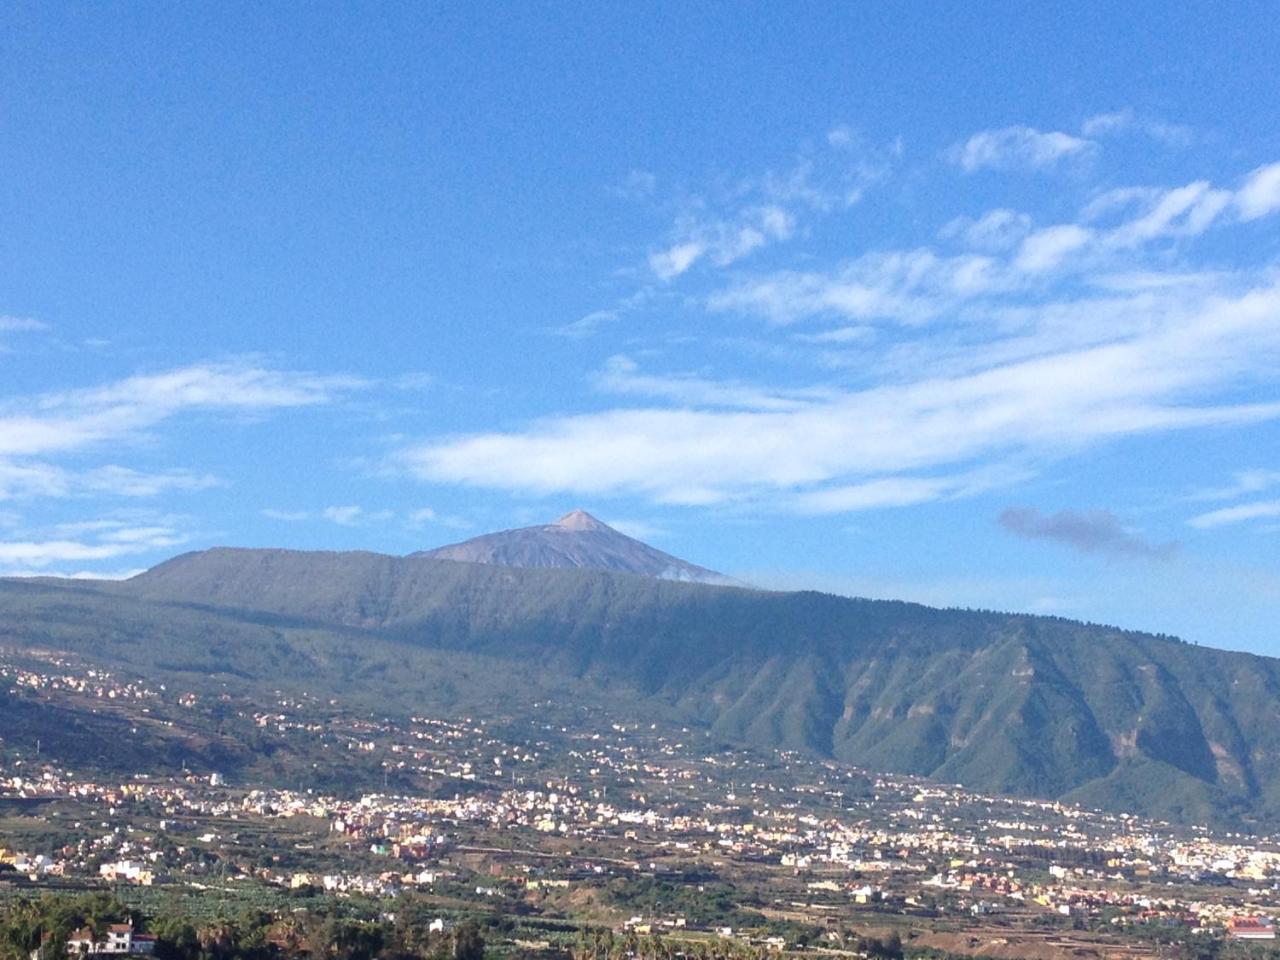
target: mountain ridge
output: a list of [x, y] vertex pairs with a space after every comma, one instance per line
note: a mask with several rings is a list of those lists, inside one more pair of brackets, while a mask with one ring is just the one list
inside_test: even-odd
[[1178, 819], [1280, 822], [1280, 660], [1193, 646], [1172, 638], [1033, 615], [937, 609], [909, 603], [721, 587], [590, 568], [511, 567], [411, 555], [220, 548], [177, 556], [128, 581], [51, 584], [24, 592], [1, 580], [8, 616], [0, 626], [0, 646], [66, 647], [144, 671], [229, 672], [241, 682], [301, 682], [309, 689], [357, 692], [383, 702], [483, 710], [480, 696], [533, 700], [553, 688], [573, 698], [626, 698], [647, 715], [698, 724], [728, 739], [756, 746], [806, 750], [867, 769], [925, 775], [990, 792], [1036, 796]]

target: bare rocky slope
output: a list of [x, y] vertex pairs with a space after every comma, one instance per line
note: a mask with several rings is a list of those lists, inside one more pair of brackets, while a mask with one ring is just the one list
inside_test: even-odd
[[665, 553], [610, 527], [584, 511], [576, 509], [553, 523], [486, 534], [463, 542], [420, 552], [412, 556], [523, 568], [594, 568], [674, 580], [727, 584], [733, 582], [723, 575]]

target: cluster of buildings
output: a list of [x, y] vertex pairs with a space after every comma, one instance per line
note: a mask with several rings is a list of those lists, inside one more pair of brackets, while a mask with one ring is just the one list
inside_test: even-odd
[[[497, 736], [483, 720], [416, 717], [404, 722], [346, 715], [333, 701], [281, 696], [268, 707], [243, 713], [252, 726], [379, 758], [389, 772], [410, 769], [436, 782], [467, 787], [430, 796], [387, 790], [347, 796], [305, 790], [227, 785], [216, 774], [93, 780], [28, 757], [0, 764], [0, 797], [50, 801], [74, 841], [55, 851], [0, 850], [0, 861], [33, 883], [49, 877], [94, 878], [112, 884], [258, 882], [291, 889], [315, 887], [336, 895], [396, 896], [408, 888], [445, 887], [458, 896], [555, 896], [571, 886], [604, 884], [617, 877], [678, 876], [690, 871], [748, 869], [768, 876], [780, 910], [821, 920], [850, 909], [917, 911], [976, 917], [1005, 913], [1083, 918], [1111, 924], [1172, 923], [1248, 940], [1275, 937], [1270, 912], [1280, 896], [1280, 844], [1276, 838], [1240, 837], [1080, 809], [1059, 803], [994, 797], [907, 777], [869, 776], [793, 754], [762, 756], [710, 748], [704, 734], [613, 724], [585, 732], [550, 722], [520, 738]], [[184, 709], [199, 709], [200, 697], [121, 681], [96, 670], [77, 675], [59, 663], [50, 673], [4, 666], [11, 682], [39, 690], [60, 684], [86, 696], [172, 702]], [[264, 863], [259, 842], [241, 843], [241, 832], [281, 837], [278, 850]], [[658, 930], [684, 920], [660, 915], [630, 925]], [[119, 953], [95, 944], [84, 953]]]

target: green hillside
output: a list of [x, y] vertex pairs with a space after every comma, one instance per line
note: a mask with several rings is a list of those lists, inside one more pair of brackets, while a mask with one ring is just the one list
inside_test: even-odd
[[1280, 821], [1280, 661], [1192, 646], [1172, 639], [1049, 618], [953, 610], [808, 593], [774, 593], [669, 581], [591, 570], [517, 569], [415, 557], [227, 549], [184, 555], [125, 583], [2, 583], [0, 646], [45, 647], [126, 664], [145, 675], [188, 676], [265, 689], [293, 684], [404, 709], [480, 709], [501, 701], [509, 710], [546, 696], [588, 701], [604, 695], [653, 715], [703, 723], [722, 736], [756, 745], [807, 749], [867, 768], [926, 775], [987, 791], [1053, 797], [1171, 818]]

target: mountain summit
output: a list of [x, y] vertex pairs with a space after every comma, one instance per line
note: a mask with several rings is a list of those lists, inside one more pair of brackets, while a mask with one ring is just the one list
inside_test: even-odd
[[580, 531], [590, 530], [597, 531], [608, 531], [617, 532], [584, 510], [576, 509], [562, 517], [553, 524], [549, 525], [563, 530]]
[[593, 568], [673, 580], [728, 584], [733, 582], [723, 575], [672, 556], [618, 531], [581, 509], [575, 509], [553, 523], [491, 533], [462, 542], [416, 553], [411, 556], [515, 567], [572, 568]]

